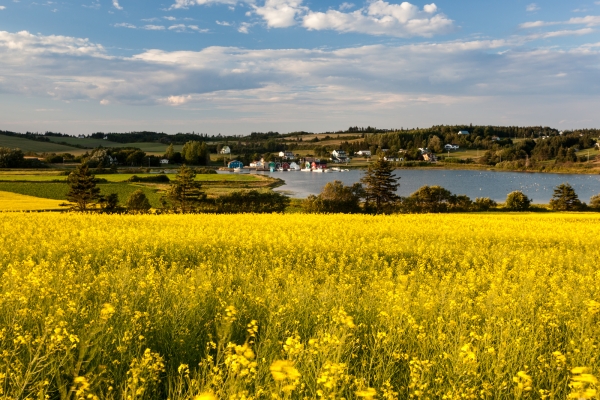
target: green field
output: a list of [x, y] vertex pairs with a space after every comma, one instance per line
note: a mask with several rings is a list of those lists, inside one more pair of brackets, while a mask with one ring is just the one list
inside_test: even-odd
[[[168, 146], [168, 145], [161, 143], [143, 142], [137, 143], [122, 143], [112, 142], [107, 140], [87, 138], [82, 139], [74, 137], [48, 137], [52, 142], [59, 143], [67, 143], [73, 145], [83, 146], [91, 149], [99, 147], [111, 148], [120, 147], [131, 147], [138, 148], [145, 152], [150, 153], [164, 154]], [[175, 151], [180, 151], [184, 147], [181, 145], [174, 145]]]
[[[63, 175], [59, 175], [55, 172], [53, 175], [47, 174], [6, 174], [0, 173], [0, 182], [49, 182], [58, 181], [62, 182], [66, 181], [67, 176]], [[196, 176], [196, 180], [202, 182], [257, 182], [265, 179], [257, 175], [242, 174], [233, 174], [229, 175], [223, 174], [200, 174]], [[133, 176], [144, 177], [156, 177], [158, 174], [107, 174], [103, 175], [96, 175], [97, 178], [105, 179], [110, 182], [125, 182]], [[175, 178], [176, 174], [165, 174], [172, 180]]]
[[[0, 191], [16, 193], [28, 196], [32, 196], [42, 198], [58, 200], [65, 200], [69, 189], [67, 183], [62, 183], [6, 182], [0, 182]], [[153, 207], [160, 207], [160, 195], [155, 189], [140, 185], [121, 183], [109, 183], [97, 185], [101, 190], [101, 194], [106, 195], [113, 193], [117, 193], [121, 204], [125, 202], [131, 193], [139, 189], [145, 193]]]
[[0, 134], [0, 147], [17, 148], [21, 149], [24, 152], [31, 152], [40, 153], [44, 152], [67, 153], [75, 153], [78, 149], [72, 147], [50, 142], [46, 142], [31, 140], [23, 138], [8, 136]]

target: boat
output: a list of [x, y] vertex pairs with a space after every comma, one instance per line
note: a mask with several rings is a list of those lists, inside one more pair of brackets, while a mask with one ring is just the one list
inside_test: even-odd
[[324, 170], [320, 168], [316, 168], [312, 171], [314, 172], [323, 173], [324, 171]]
[[313, 171], [309, 168], [304, 168], [299, 171], [303, 172], [309, 172]]
[[333, 167], [332, 166], [331, 171], [338, 172], [342, 171], [341, 170], [341, 169], [337, 167]]
[[235, 172], [243, 172], [243, 168], [239, 167], [237, 167], [232, 170]]

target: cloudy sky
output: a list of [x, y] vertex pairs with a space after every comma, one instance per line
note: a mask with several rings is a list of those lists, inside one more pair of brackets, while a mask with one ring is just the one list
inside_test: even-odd
[[600, 0], [540, 0], [535, 3], [524, 1], [441, 0], [434, 2], [379, 0], [342, 1], [336, 0], [0, 0], [0, 130], [29, 131], [58, 131], [71, 134], [114, 131], [153, 130], [171, 133], [195, 131], [212, 134], [247, 134], [253, 131], [322, 131], [343, 129], [352, 125], [394, 128], [448, 124], [549, 125], [560, 129], [600, 126]]

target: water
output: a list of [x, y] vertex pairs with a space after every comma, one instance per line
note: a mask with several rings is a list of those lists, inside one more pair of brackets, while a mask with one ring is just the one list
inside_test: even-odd
[[[600, 193], [600, 175], [551, 174], [545, 173], [525, 173], [486, 171], [409, 169], [395, 171], [395, 175], [401, 177], [398, 195], [407, 196], [414, 192], [424, 185], [440, 185], [455, 194], [465, 194], [473, 200], [477, 197], [489, 197], [496, 201], [501, 202], [505, 201], [507, 194], [516, 190], [522, 191], [536, 203], [548, 203], [552, 196], [554, 187], [562, 183], [569, 183], [575, 190], [581, 201], [588, 202], [591, 196]], [[362, 170], [351, 170], [347, 172], [317, 173], [296, 171], [263, 173], [271, 176], [283, 179], [287, 183], [276, 190], [285, 192], [296, 198], [304, 198], [311, 194], [319, 194], [325, 184], [334, 180], [339, 180], [348, 185], [358, 182], [365, 172]]]

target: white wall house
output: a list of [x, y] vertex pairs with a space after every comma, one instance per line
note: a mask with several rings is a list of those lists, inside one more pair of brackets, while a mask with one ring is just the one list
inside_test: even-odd
[[282, 151], [280, 152], [279, 153], [279, 157], [290, 160], [290, 159], [294, 159], [295, 157], [294, 153], [289, 151]]
[[371, 151], [369, 150], [361, 150], [357, 152], [354, 154], [367, 157], [371, 157]]
[[444, 149], [448, 151], [451, 150], [458, 150], [460, 146], [451, 144], [446, 144], [444, 147]]
[[169, 160], [167, 159], [161, 159], [160, 162], [161, 165], [164, 165], [169, 164]]
[[231, 150], [229, 146], [225, 146], [221, 149], [220, 154], [231, 154]]
[[458, 132], [458, 135], [468, 135], [470, 134], [469, 131], [464, 131], [462, 130]]

